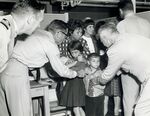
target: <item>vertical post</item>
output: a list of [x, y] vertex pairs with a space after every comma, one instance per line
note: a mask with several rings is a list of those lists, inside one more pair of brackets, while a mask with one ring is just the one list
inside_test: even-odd
[[43, 95], [44, 99], [44, 109], [45, 111], [44, 112], [45, 116], [50, 116], [50, 108], [49, 95], [48, 86], [45, 86], [44, 89], [44, 97]]
[[136, 0], [131, 0], [133, 5], [134, 11], [135, 14], [136, 12]]

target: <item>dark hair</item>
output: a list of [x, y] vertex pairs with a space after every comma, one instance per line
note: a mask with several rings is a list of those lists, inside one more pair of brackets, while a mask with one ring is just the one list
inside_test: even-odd
[[95, 30], [96, 35], [97, 34], [100, 27], [106, 23], [105, 21], [100, 21], [96, 23]]
[[85, 28], [90, 25], [95, 25], [95, 22], [91, 19], [86, 19], [83, 23], [83, 27]]
[[14, 13], [20, 14], [24, 14], [25, 12], [29, 13], [27, 12], [33, 11], [31, 12], [36, 13], [40, 11], [45, 9], [45, 5], [41, 3], [36, 1], [37, 0], [23, 0], [19, 2], [14, 5], [11, 12]]
[[97, 53], [92, 53], [88, 55], [87, 60], [89, 61], [93, 58], [99, 58], [100, 60], [100, 55]]
[[55, 33], [57, 30], [66, 31], [68, 29], [67, 26], [67, 25], [64, 21], [55, 19], [55, 20], [52, 21], [46, 28], [47, 31], [51, 31]]
[[71, 55], [71, 51], [74, 50], [79, 50], [82, 54], [83, 50], [83, 47], [80, 41], [76, 40], [71, 41], [68, 45], [68, 50], [70, 53]]
[[133, 5], [131, 1], [125, 0], [118, 3], [118, 8], [122, 9], [123, 11], [132, 10], [133, 10]]
[[70, 34], [72, 34], [73, 33], [75, 29], [80, 28], [83, 30], [83, 22], [81, 20], [77, 19], [70, 19], [68, 22], [69, 35]]

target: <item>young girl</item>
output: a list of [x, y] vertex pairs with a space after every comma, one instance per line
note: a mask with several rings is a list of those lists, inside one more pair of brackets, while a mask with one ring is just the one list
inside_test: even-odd
[[[73, 79], [68, 79], [68, 80], [65, 85], [65, 86], [62, 91], [60, 99], [60, 105], [65, 106], [71, 108], [73, 108], [73, 113], [74, 111], [75, 116], [85, 116], [85, 114], [82, 108], [82, 106], [85, 106], [85, 86], [83, 80], [83, 78], [79, 77], [77, 77]], [[86, 66], [85, 60], [83, 56], [83, 49], [82, 45], [80, 41], [73, 41], [69, 43], [68, 47], [69, 51], [72, 56], [74, 60], [75, 61], [76, 61], [75, 65], [72, 67], [70, 68], [77, 71], [79, 71], [85, 68]]]
[[[81, 20], [77, 19], [70, 19], [68, 22], [68, 38], [59, 45], [60, 56], [64, 59], [69, 59], [71, 63], [72, 61], [72, 56], [68, 50], [68, 44], [73, 41], [78, 40], [81, 42], [83, 49], [83, 53], [84, 57], [88, 57], [87, 56], [89, 53], [89, 51], [87, 47], [86, 41], [82, 39], [83, 31], [83, 24], [82, 24], [83, 22]], [[59, 100], [61, 92], [62, 92], [66, 78], [63, 79], [61, 78], [60, 82], [57, 83], [57, 92], [58, 100]]]
[[87, 43], [83, 38], [82, 40], [83, 30], [83, 24], [82, 24], [83, 22], [81, 20], [77, 19], [71, 19], [68, 21], [68, 25], [69, 31], [68, 29], [69, 36], [68, 34], [68, 39], [64, 41], [60, 46], [59, 44], [60, 51], [60, 55], [63, 56], [70, 58], [72, 58], [72, 57], [67, 48], [68, 48], [68, 44], [73, 41], [75, 40], [79, 40], [81, 42], [83, 49], [83, 54], [86, 58], [87, 56], [90, 52], [88, 48]]
[[113, 97], [114, 103], [114, 112], [113, 110], [114, 116], [119, 116], [121, 113], [121, 79], [119, 74], [119, 76], [115, 75], [115, 76], [110, 82], [106, 84], [105, 93], [105, 112], [104, 112], [106, 116], [107, 114], [109, 111], [108, 112], [109, 106], [108, 107], [109, 103], [107, 102], [109, 102], [109, 98], [112, 97]]
[[88, 49], [89, 49], [90, 53], [99, 53], [99, 48], [98, 41], [95, 36], [95, 32], [94, 27], [95, 29], [95, 24], [94, 20], [90, 19], [86, 19], [86, 21], [85, 19], [83, 23], [84, 33], [82, 37], [84, 41], [86, 41]]
[[100, 65], [100, 56], [98, 54], [94, 53], [93, 53], [88, 56], [88, 66], [89, 67], [85, 68], [85, 76], [84, 80], [86, 89], [85, 108], [86, 116], [104, 116], [104, 90], [105, 86], [100, 84], [99, 82], [99, 78], [101, 77], [102, 70], [101, 72]]

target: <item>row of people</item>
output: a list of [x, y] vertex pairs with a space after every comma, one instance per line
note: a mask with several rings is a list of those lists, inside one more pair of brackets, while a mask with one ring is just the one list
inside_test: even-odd
[[[39, 49], [31, 49], [35, 52], [30, 51], [31, 54], [29, 55], [28, 51], [26, 48], [30, 49], [31, 46], [28, 43], [33, 43], [31, 42], [37, 43], [32, 39], [26, 39], [28, 40], [25, 41], [21, 42], [17, 42], [13, 54], [11, 54], [11, 59], [7, 62], [8, 64], [7, 68], [5, 70], [2, 74], [1, 80], [2, 86], [2, 90], [4, 85], [8, 87], [4, 90], [7, 91], [6, 93], [2, 91], [1, 90], [2, 95], [1, 96], [3, 99], [2, 103], [5, 105], [1, 107], [5, 109], [4, 112], [7, 113], [6, 107], [10, 108], [8, 109], [11, 114], [12, 115], [16, 113], [21, 115], [21, 112], [28, 113], [29, 113], [30, 109], [30, 104], [29, 90], [29, 86], [28, 79], [24, 78], [21, 78], [21, 74], [24, 77], [28, 76], [27, 75], [27, 70], [26, 66], [24, 67], [20, 63], [20, 62], [26, 65], [27, 65], [27, 67], [31, 68], [34, 67], [40, 67], [44, 64], [48, 61], [41, 58], [41, 63], [39, 59], [37, 64], [37, 62], [34, 62], [37, 57], [36, 58], [34, 57], [33, 59], [34, 54], [39, 54]], [[55, 32], [57, 30], [61, 30], [57, 33], [58, 39], [56, 36], [55, 41], [58, 46], [66, 37], [67, 33], [65, 25], [65, 23], [58, 20], [56, 20], [48, 26], [47, 29], [49, 31]], [[86, 47], [88, 46], [90, 47], [85, 49], [88, 50], [92, 51], [90, 52], [95, 52], [97, 49], [98, 48], [93, 45], [95, 45], [94, 43], [91, 47], [91, 41], [93, 41], [93, 39], [92, 38], [89, 42], [87, 38], [89, 37], [90, 39], [91, 35], [89, 34], [93, 34], [94, 28], [94, 21], [90, 20], [87, 20], [87, 24], [89, 25], [85, 25], [84, 29], [85, 33], [86, 36], [84, 37], [87, 42], [86, 44], [84, 41], [83, 45], [84, 43]], [[64, 72], [59, 70], [61, 69], [57, 67], [59, 66], [60, 68], [59, 62], [59, 58], [58, 61], [57, 61], [56, 57], [54, 61], [52, 58], [54, 58], [51, 56], [50, 58], [49, 50], [47, 50], [48, 48], [41, 44], [42, 45], [38, 48], [43, 47], [44, 51], [48, 57], [55, 71], [60, 75], [64, 77], [65, 76], [71, 78], [70, 76], [73, 76], [77, 74], [74, 72], [68, 74], [61, 73]], [[31, 4], [32, 3], [27, 3], [26, 1], [18, 4], [18, 6], [16, 6], [17, 11], [20, 11], [20, 9], [31, 7], [32, 8], [31, 6], [27, 6]], [[25, 96], [27, 103], [26, 101], [26, 106], [29, 106], [29, 107], [24, 108], [23, 106], [19, 107], [19, 105], [22, 101], [23, 103], [23, 99], [20, 99], [17, 97], [15, 95], [20, 96], [18, 97], [23, 96], [24, 93], [26, 93]], [[17, 83], [18, 78], [15, 78], [11, 79], [12, 75], [14, 76], [12, 77], [17, 77], [19, 76], [21, 80], [18, 82], [21, 84], [16, 87], [19, 89], [14, 88], [12, 84], [13, 81], [15, 86]], [[37, 35], [39, 39], [41, 35], [42, 37], [42, 33], [47, 33], [39, 31], [37, 31], [30, 37], [33, 38], [34, 38], [34, 34]], [[13, 99], [19, 99], [18, 102], [17, 107], [15, 108], [11, 108], [13, 107], [15, 103], [12, 101], [16, 101]], [[20, 85], [25, 85], [24, 86], [22, 89], [22, 93], [21, 93], [19, 88], [21, 88]], [[4, 103], [6, 103], [6, 99], [10, 105], [8, 106]], [[13, 69], [14, 65], [18, 67], [18, 69]], [[38, 23], [39, 24], [42, 20], [43, 17], [39, 17], [41, 18]], [[44, 7], [42, 7], [42, 14], [44, 10]], [[55, 31], [55, 28], [54, 27], [57, 25], [58, 26]], [[12, 97], [9, 96], [14, 94], [14, 93], [16, 94]], [[35, 29], [38, 25], [37, 24], [33, 30], [35, 30]], [[88, 51], [89, 52], [84, 52], [87, 54], [91, 53]], [[19, 109], [17, 111], [17, 113], [15, 109]], [[18, 70], [20, 70], [19, 73], [18, 75]], [[39, 41], [41, 40], [38, 41], [42, 43], [44, 42]], [[23, 52], [25, 54], [22, 56]], [[14, 43], [14, 40], [11, 42]], [[5, 85], [6, 83], [7, 81], [7, 84], [8, 85]], [[33, 58], [32, 60], [29, 58]], [[9, 82], [11, 82], [11, 84], [8, 83]], [[29, 40], [29, 41], [30, 42], [26, 41]], [[96, 44], [98, 43], [96, 42], [95, 42]], [[11, 48], [13, 46], [12, 44]], [[56, 50], [55, 53], [57, 53]], [[30, 61], [27, 60], [30, 59]], [[5, 22], [4, 25], [5, 27]], [[61, 28], [62, 30], [59, 29]], [[73, 31], [72, 34], [73, 36]], [[7, 96], [6, 98], [4, 97]], [[28, 115], [30, 114], [25, 114]], [[52, 29], [53, 27], [53, 31]], [[31, 61], [31, 65], [30, 63]]]
[[[73, 109], [75, 116], [95, 116], [99, 115], [100, 116], [104, 116], [104, 90], [105, 86], [104, 85], [100, 85], [98, 81], [95, 82], [94, 84], [92, 80], [99, 80], [98, 79], [101, 74], [100, 63], [100, 55], [96, 53], [92, 53], [88, 55], [87, 60], [86, 59], [83, 53], [84, 49], [80, 41], [78, 40], [69, 42], [68, 49], [73, 57], [71, 58], [76, 62], [72, 67], [71, 65], [71, 69], [76, 70], [81, 70], [85, 72], [86, 74], [86, 76], [83, 75], [82, 77], [77, 77], [73, 79], [68, 79], [61, 93], [60, 100], [60, 105], [65, 106], [69, 108], [73, 108]], [[66, 61], [66, 65], [68, 65], [68, 61]], [[83, 107], [85, 107], [85, 111], [84, 112]]]
[[[0, 88], [0, 115], [5, 116], [29, 116], [32, 114], [31, 105], [31, 100], [29, 91], [29, 87], [28, 68], [42, 67], [46, 63], [49, 61], [53, 69], [62, 77], [79, 79], [74, 77], [82, 77], [86, 74], [81, 70], [77, 70], [83, 67], [78, 62], [83, 58], [73, 55], [74, 53], [69, 52], [71, 58], [77, 58], [77, 62], [74, 68], [70, 69], [61, 61], [59, 48], [58, 48], [61, 44], [67, 37], [68, 32], [68, 28], [65, 22], [59, 20], [55, 20], [51, 22], [48, 26], [46, 30], [36, 30], [33, 35], [32, 33], [39, 25], [43, 18], [44, 12], [44, 5], [41, 4], [34, 1], [25, 0], [15, 5], [12, 11], [11, 15], [2, 17], [2, 21], [0, 22], [2, 39], [1, 46], [1, 59], [0, 63], [1, 67]], [[107, 53], [108, 57], [108, 65], [103, 71], [102, 70], [97, 82], [97, 79], [92, 82], [88, 82], [90, 86], [95, 85], [99, 82], [98, 86], [105, 84], [113, 78], [114, 78], [119, 69], [122, 68], [126, 71], [128, 75], [134, 74], [133, 78], [137, 78], [139, 82], [137, 85], [133, 83], [127, 82], [131, 77], [127, 78], [122, 76], [123, 91], [124, 101], [124, 108], [125, 116], [131, 116], [133, 112], [133, 108], [134, 104], [136, 104], [134, 112], [136, 116], [149, 116], [149, 100], [148, 102], [149, 97], [148, 93], [149, 85], [148, 77], [149, 59], [150, 56], [148, 50], [150, 44], [148, 37], [146, 39], [147, 33], [149, 36], [149, 30], [146, 28], [143, 35], [143, 27], [147, 27], [148, 25], [147, 21], [135, 16], [133, 13], [128, 10], [131, 7], [132, 10], [132, 4], [130, 3], [126, 6], [127, 0], [122, 6], [123, 10], [125, 10], [124, 15], [126, 15], [125, 20], [121, 21], [117, 26], [111, 23], [105, 24], [101, 26], [97, 29], [98, 35], [105, 46], [108, 47]], [[91, 45], [91, 41], [94, 39], [89, 40], [88, 32], [93, 25], [87, 26], [85, 24], [84, 30], [86, 38], [84, 38], [85, 42], [83, 40], [82, 46], [85, 45], [84, 51], [89, 50], [91, 54], [97, 50], [93, 47], [98, 43]], [[126, 25], [125, 23], [132, 21], [135, 23], [127, 23], [130, 24], [135, 24], [134, 26], [140, 27], [142, 31], [138, 32], [127, 32]], [[14, 48], [15, 41], [14, 39], [17, 34], [21, 34], [23, 33], [32, 34], [32, 35], [27, 38], [23, 41], [19, 41], [18, 40]], [[78, 32], [81, 33], [79, 29], [74, 29], [70, 33], [73, 40], [76, 35], [81, 36]], [[90, 99], [86, 96], [86, 109], [91, 109], [90, 103]], [[74, 112], [78, 114], [84, 115], [84, 111], [79, 108]], [[90, 67], [87, 74], [96, 74], [91, 72], [94, 70]], [[86, 91], [93, 94], [93, 90], [91, 91], [86, 85]], [[139, 57], [139, 51], [141, 51], [144, 57]], [[141, 90], [139, 94], [139, 84], [141, 86]], [[84, 52], [86, 59], [88, 55], [85, 54], [89, 52]], [[81, 47], [77, 52], [82, 52]], [[86, 114], [88, 115], [89, 110], [86, 110]], [[126, 47], [130, 48], [130, 50], [126, 50]], [[127, 8], [126, 11], [123, 7], [128, 7]], [[89, 19], [85, 21], [92, 22]], [[133, 85], [134, 90], [130, 88]], [[139, 24], [146, 24], [146, 26], [141, 25]], [[133, 36], [131, 33], [137, 34]], [[71, 50], [76, 51], [76, 48]], [[131, 95], [134, 97], [127, 97]], [[94, 114], [95, 110], [90, 116]], [[121, 34], [123, 33], [129, 33], [127, 34]], [[87, 60], [90, 62], [90, 58]], [[69, 41], [68, 45], [71, 43]], [[91, 83], [95, 82], [95, 84]], [[98, 108], [102, 105], [98, 106]], [[129, 91], [133, 90], [132, 92]]]
[[[139, 17], [134, 14], [133, 9], [132, 3], [130, 2], [124, 1], [126, 2], [122, 2], [118, 5], [120, 5], [120, 12], [123, 13], [122, 15], [125, 19], [118, 24], [116, 28], [116, 25], [110, 23], [106, 25], [105, 26], [116, 33], [120, 32], [118, 33], [126, 33], [140, 35], [144, 36], [149, 38], [149, 22], [146, 20]], [[136, 81], [138, 77], [135, 78], [135, 76], [140, 76], [135, 74], [134, 73], [133, 71], [131, 75], [127, 70], [128, 73], [122, 73], [121, 77], [123, 86], [123, 98], [124, 110], [125, 116], [131, 116], [135, 111], [135, 115], [140, 115], [142, 114], [149, 115], [144, 113], [147, 111], [143, 111], [148, 109], [146, 108], [142, 110], [140, 112], [139, 109], [135, 110], [134, 107], [138, 98], [139, 98], [139, 93], [141, 85], [141, 82], [137, 81], [139, 82]], [[115, 33], [111, 32], [109, 34], [109, 30], [108, 29], [104, 29], [106, 30], [104, 36], [99, 32], [99, 28], [98, 31], [101, 40], [104, 44], [105, 46], [110, 47], [113, 43], [114, 40], [109, 40], [111, 41], [105, 40], [107, 39], [106, 36], [110, 39], [114, 38], [111, 36]], [[108, 56], [108, 64], [111, 62], [110, 58], [112, 57]], [[115, 69], [115, 62], [114, 63], [113, 61], [114, 67], [114, 71]], [[121, 61], [121, 57], [120, 60], [118, 59], [116, 62]], [[131, 28], [130, 27], [126, 26], [129, 24], [130, 24]], [[107, 67], [104, 71], [104, 73], [107, 69], [109, 65]], [[114, 75], [110, 78], [114, 78], [115, 77]], [[119, 70], [119, 68], [115, 70], [117, 71]], [[112, 71], [110, 69], [110, 72], [106, 72], [109, 73]], [[132, 86], [133, 89], [129, 88]], [[142, 30], [139, 32], [140, 28]], [[139, 68], [135, 67], [138, 68], [134, 70], [136, 70]], [[132, 28], [136, 28], [134, 29], [132, 29]], [[120, 49], [116, 50], [119, 51], [119, 50]], [[112, 68], [113, 70], [113, 67], [111, 67]], [[129, 30], [131, 29], [131, 31]], [[129, 36], [128, 38], [130, 38]], [[108, 51], [107, 53], [109, 53]], [[116, 74], [115, 72], [114, 74]], [[115, 29], [112, 29], [113, 28]]]
[[[82, 22], [81, 20], [75, 19], [70, 19], [68, 22], [69, 31], [69, 35], [68, 39], [63, 42], [59, 45], [60, 51], [61, 58], [62, 57], [66, 57], [72, 59], [72, 56], [69, 51], [68, 48], [69, 43], [73, 42], [71, 41], [75, 41], [79, 40], [82, 45], [83, 49], [82, 53], [83, 51], [84, 58], [88, 58], [86, 57], [91, 53], [95, 53], [99, 54], [100, 48], [104, 47], [105, 46], [100, 46], [100, 42], [99, 44], [98, 41], [95, 36], [94, 29], [95, 31], [95, 24], [93, 20], [91, 19], [87, 19]], [[117, 115], [119, 114], [120, 104], [120, 94], [121, 94], [120, 90], [121, 88], [119, 87], [120, 83], [118, 79], [118, 78], [112, 83], [115, 83], [116, 87], [116, 91], [114, 93], [114, 89], [110, 94], [111, 88], [109, 87], [107, 87], [107, 89], [105, 93], [107, 93], [108, 96], [116, 96], [113, 98], [117, 99], [115, 103], [116, 114]], [[81, 105], [78, 105], [77, 107], [76, 103], [78, 103], [78, 100], [81, 101], [80, 98], [80, 96], [79, 96], [75, 98], [76, 102], [74, 101], [75, 104], [72, 104], [72, 106], [68, 106], [68, 105], [66, 102], [66, 105], [65, 106], [73, 108], [75, 110], [73, 110], [76, 115], [77, 116], [83, 115], [78, 113], [82, 110]], [[107, 62], [105, 59], [105, 63], [102, 58], [101, 61], [101, 69], [105, 68], [104, 67], [104, 62], [106, 66], [106, 63]], [[105, 108], [105, 115], [107, 112], [108, 98], [105, 98], [106, 107]], [[78, 91], [77, 93], [75, 88], [74, 92], [75, 91], [77, 95], [74, 96], [76, 96], [78, 95]], [[59, 96], [61, 100], [61, 91]], [[93, 114], [93, 116], [96, 115], [100, 115], [100, 114]], [[103, 116], [103, 112], [101, 111], [101, 116], [102, 114]], [[68, 88], [72, 88], [73, 90], [73, 87], [67, 87]], [[75, 100], [72, 98], [74, 100], [69, 100], [68, 102], [71, 101]], [[67, 88], [65, 87], [69, 85], [68, 84], [64, 87], [65, 88]], [[63, 88], [62, 86], [61, 90], [64, 91], [62, 88]], [[75, 82], [76, 83], [75, 85], [79, 85]], [[72, 81], [75, 80], [74, 78]], [[73, 84], [71, 84], [72, 86], [74, 85]], [[61, 102], [60, 105], [62, 105]], [[108, 84], [111, 85], [113, 84]], [[68, 95], [67, 93], [66, 96]], [[72, 89], [71, 91], [73, 91]], [[70, 96], [69, 98], [71, 98]], [[102, 105], [104, 105], [103, 103]], [[98, 113], [100, 113], [99, 111]], [[88, 115], [87, 113], [86, 115]], [[68, 83], [68, 80], [67, 81]], [[69, 93], [69, 90], [68, 91]]]

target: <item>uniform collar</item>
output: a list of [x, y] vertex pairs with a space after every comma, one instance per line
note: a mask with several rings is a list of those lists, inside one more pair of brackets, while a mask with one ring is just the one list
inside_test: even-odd
[[55, 43], [55, 41], [54, 37], [52, 33], [48, 31], [40, 29], [38, 29], [33, 33], [37, 33], [35, 34], [40, 36], [39, 37], [42, 35], [43, 35], [47, 36], [48, 40], [52, 42], [53, 43]]
[[128, 13], [125, 17], [125, 18], [136, 15], [132, 12]]
[[11, 26], [12, 24], [12, 29], [13, 35], [12, 36], [16, 37], [18, 33], [18, 28], [16, 23], [12, 16], [10, 17], [12, 17], [12, 21]]

